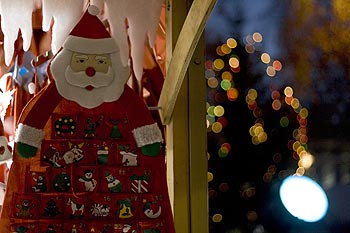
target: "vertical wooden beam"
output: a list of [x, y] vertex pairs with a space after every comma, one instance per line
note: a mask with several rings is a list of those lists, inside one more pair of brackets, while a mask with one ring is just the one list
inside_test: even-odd
[[[174, 107], [174, 112], [173, 117], [170, 122], [166, 127], [166, 145], [167, 167], [167, 173], [170, 195], [172, 202], [176, 232], [183, 233], [190, 233], [190, 200], [189, 195], [190, 191], [189, 186], [189, 164], [188, 131], [188, 86], [186, 82], [181, 88], [179, 92], [177, 104]], [[167, 70], [172, 57], [172, 53], [187, 13], [186, 5], [186, 0], [166, 0], [166, 58]]]
[[188, 79], [189, 113], [189, 148], [190, 160], [189, 165], [190, 177], [190, 200], [191, 222], [191, 233], [201, 232], [205, 233], [209, 232], [208, 215], [207, 178], [208, 164], [207, 156], [206, 105], [206, 92], [205, 69], [205, 43], [204, 36], [202, 36], [198, 44], [188, 69]]
[[[198, 45], [193, 51], [193, 58], [189, 57], [188, 68], [178, 93], [172, 114], [166, 129], [167, 133], [167, 157], [169, 189], [172, 199], [175, 224], [176, 231], [180, 233], [205, 233], [209, 232], [208, 227], [207, 181], [206, 133], [205, 118], [206, 89], [204, 63], [205, 55], [204, 53], [205, 49], [204, 36], [197, 40]], [[167, 16], [166, 15], [167, 29], [167, 67], [169, 66], [173, 51], [188, 10], [191, 5], [188, 0], [166, 0]]]
[[[176, 100], [191, 59], [198, 42], [201, 36], [208, 18], [217, 0], [194, 0], [189, 10], [189, 11], [177, 40], [170, 62], [168, 66], [167, 73], [163, 88], [159, 101], [159, 105], [161, 108], [160, 115], [164, 124], [168, 124], [171, 118]], [[171, 20], [175, 20], [173, 16]], [[173, 4], [176, 2], [172, 0]], [[184, 0], [179, 0], [180, 2]]]

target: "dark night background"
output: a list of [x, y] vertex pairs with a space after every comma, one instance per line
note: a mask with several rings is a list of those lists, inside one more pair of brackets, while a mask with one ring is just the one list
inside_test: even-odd
[[[226, 113], [221, 117], [214, 117], [214, 122], [224, 119], [228, 122], [219, 133], [211, 130], [212, 121], [208, 127], [208, 169], [214, 178], [208, 183], [210, 233], [241, 233], [245, 232], [262, 233], [266, 232], [287, 233], [327, 233], [350, 232], [350, 154], [350, 146], [348, 142], [350, 126], [350, 61], [349, 57], [350, 37], [350, 5], [345, 0], [297, 1], [290, 0], [274, 1], [247, 0], [243, 1], [218, 0], [206, 28], [207, 52], [208, 64], [219, 58], [225, 62], [225, 68], [218, 70], [207, 65], [206, 78], [215, 77], [218, 81], [218, 87], [207, 87], [207, 106], [222, 106]], [[303, 146], [314, 156], [315, 161], [311, 168], [305, 170], [305, 174], [318, 182], [326, 191], [329, 202], [329, 210], [325, 218], [316, 223], [306, 223], [291, 216], [282, 205], [278, 195], [279, 186], [284, 178], [295, 173], [298, 166], [298, 158], [289, 144], [294, 141], [293, 132], [300, 127], [296, 111], [283, 101], [283, 91], [288, 85], [294, 89], [293, 96], [299, 99], [300, 105], [308, 110], [306, 129], [308, 140]], [[232, 86], [240, 92], [235, 102], [227, 99], [226, 92], [220, 85], [222, 72], [228, 70], [233, 74]], [[254, 146], [249, 130], [259, 118], [263, 120], [265, 132], [268, 136], [267, 141]], [[267, 52], [272, 60], [280, 60], [284, 67], [273, 76], [266, 75], [267, 64], [261, 62], [260, 55]], [[257, 91], [258, 118], [247, 105], [246, 98], [249, 88]], [[217, 54], [217, 47], [226, 43], [227, 38], [234, 38], [239, 45], [228, 54]], [[245, 48], [249, 43], [249, 36], [258, 31], [263, 37], [263, 41], [253, 43], [255, 51], [248, 53]], [[281, 94], [282, 108], [273, 111], [271, 94], [274, 90]], [[239, 57], [240, 72], [232, 72], [228, 64], [233, 55]], [[231, 148], [228, 154], [220, 155], [220, 147], [227, 142]], [[286, 116], [289, 120], [288, 126], [282, 127], [279, 120]]]

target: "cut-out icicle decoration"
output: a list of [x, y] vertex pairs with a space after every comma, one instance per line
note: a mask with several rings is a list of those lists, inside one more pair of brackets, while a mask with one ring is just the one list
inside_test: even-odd
[[[42, 27], [43, 31], [49, 31], [52, 25], [52, 37], [51, 48], [54, 55], [60, 48], [64, 40], [81, 16], [84, 9], [88, 2], [100, 8], [105, 7], [105, 13], [110, 25], [112, 35], [117, 42], [120, 50], [120, 55], [124, 66], [128, 65], [130, 55], [131, 55], [136, 78], [140, 82], [142, 77], [144, 50], [145, 40], [148, 38], [149, 45], [153, 48], [155, 43], [156, 31], [158, 26], [160, 13], [163, 1], [159, 0], [80, 0], [42, 0], [42, 8], [43, 14]], [[26, 52], [29, 48], [31, 43], [32, 31], [32, 14], [34, 7], [33, 1], [27, 0], [0, 1], [1, 25], [5, 36], [4, 43], [5, 56], [6, 64], [9, 65], [12, 59], [14, 51], [14, 42], [17, 38], [19, 29], [21, 31], [23, 39], [23, 47]], [[125, 23], [126, 18], [128, 22], [128, 30]], [[128, 42], [128, 34], [130, 41], [130, 46]]]
[[23, 39], [23, 48], [26, 52], [30, 48], [32, 35], [32, 13], [34, 6], [33, 1], [23, 0], [4, 0], [0, 2], [1, 26], [4, 36], [4, 45], [5, 61], [6, 65], [10, 65], [14, 54], [14, 43], [18, 36], [19, 31], [21, 32]]
[[49, 31], [50, 29], [52, 18], [54, 21], [52, 28], [52, 36], [51, 49], [54, 54], [59, 50], [70, 31], [73, 27], [78, 21], [82, 14], [84, 1], [80, 0], [79, 1], [75, 0], [43, 0], [43, 6], [42, 4], [43, 12], [43, 18], [42, 27], [44, 31]]
[[144, 47], [145, 41], [148, 35], [149, 45], [153, 48], [155, 43], [156, 31], [158, 26], [160, 13], [163, 1], [159, 0], [150, 0], [146, 1], [134, 0], [123, 0], [119, 1], [111, 0], [105, 0], [107, 17], [110, 23], [112, 35], [120, 44], [121, 54], [123, 63], [127, 65], [129, 54], [127, 36], [125, 26], [125, 18], [128, 22], [128, 31], [131, 45], [131, 54], [135, 76], [140, 83], [142, 77], [144, 53]]

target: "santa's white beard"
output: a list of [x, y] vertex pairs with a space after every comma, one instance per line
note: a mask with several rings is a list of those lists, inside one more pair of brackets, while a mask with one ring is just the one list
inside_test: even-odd
[[[83, 107], [91, 109], [100, 105], [105, 102], [111, 102], [119, 99], [124, 90], [124, 86], [129, 77], [129, 67], [122, 66], [118, 53], [111, 53], [112, 68], [102, 80], [96, 80], [93, 78], [86, 76], [86, 80], [79, 74], [76, 75], [80, 77], [72, 82], [72, 78], [66, 76], [67, 72], [71, 74], [69, 70], [72, 52], [67, 50], [63, 50], [51, 61], [51, 73], [56, 83], [57, 89], [60, 95], [69, 100], [74, 101]], [[84, 88], [90, 85], [94, 87], [91, 91]], [[94, 80], [92, 82], [88, 80]], [[108, 77], [110, 72], [110, 77]]]

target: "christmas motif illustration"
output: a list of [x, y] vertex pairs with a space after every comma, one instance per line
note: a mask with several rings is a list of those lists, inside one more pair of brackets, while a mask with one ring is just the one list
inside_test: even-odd
[[34, 172], [32, 174], [32, 179], [35, 183], [35, 184], [32, 188], [34, 192], [45, 192], [47, 191], [47, 187], [45, 175], [42, 173], [36, 174], [38, 173]]
[[104, 217], [108, 216], [110, 211], [110, 207], [108, 205], [100, 204], [96, 203], [98, 204], [93, 204], [90, 211], [91, 211], [92, 215], [98, 217], [98, 216], [103, 217]]
[[122, 156], [122, 165], [125, 166], [137, 166], [138, 164], [138, 158], [137, 153], [133, 152], [128, 146], [120, 145], [120, 153]]
[[60, 154], [58, 150], [57, 150], [51, 143], [45, 151], [44, 150], [43, 157], [43, 161], [47, 162], [49, 164], [53, 165], [55, 167], [62, 167], [62, 165], [58, 163], [62, 158], [61, 159]]
[[114, 176], [110, 173], [108, 172], [105, 173], [105, 178], [107, 182], [107, 186], [110, 192], [115, 192], [113, 193], [120, 192], [121, 192], [122, 188], [122, 183]]
[[16, 214], [17, 217], [31, 218], [33, 217], [33, 213], [31, 211], [35, 206], [32, 200], [24, 199], [22, 199], [20, 204], [17, 204], [16, 207], [18, 210], [18, 212]]
[[69, 148], [70, 150], [66, 152], [63, 156], [64, 160], [66, 164], [70, 164], [73, 163], [78, 162], [84, 158], [84, 151], [81, 149], [84, 145], [84, 143], [79, 143], [81, 144], [76, 145], [70, 142], [69, 143]]
[[68, 207], [69, 205], [71, 209], [71, 218], [80, 217], [82, 217], [84, 212], [85, 205], [80, 203], [75, 199], [73, 198], [69, 198], [67, 203]]
[[52, 184], [54, 189], [58, 192], [65, 192], [69, 190], [71, 186], [71, 179], [69, 175], [64, 172], [61, 173], [56, 175], [53, 180], [53, 184]]
[[133, 213], [134, 207], [133, 209], [132, 203], [130, 199], [126, 198], [127, 199], [121, 199], [117, 202], [119, 206], [119, 208], [117, 212], [117, 216], [122, 219], [125, 219], [133, 217]]
[[85, 188], [85, 192], [86, 191], [92, 192], [96, 187], [97, 183], [96, 179], [93, 178], [93, 171], [88, 169], [87, 169], [84, 174], [84, 175], [81, 176], [80, 175], [78, 180], [83, 183], [84, 183]]
[[55, 201], [54, 199], [50, 199], [46, 204], [46, 208], [45, 206], [44, 211], [42, 215], [45, 216], [49, 216], [47, 217], [53, 218], [60, 214], [61, 214], [61, 212], [57, 206]]

